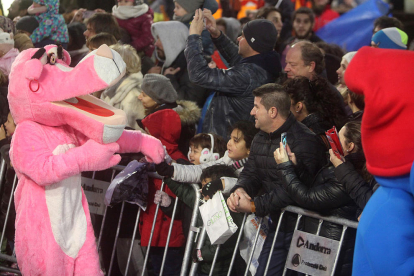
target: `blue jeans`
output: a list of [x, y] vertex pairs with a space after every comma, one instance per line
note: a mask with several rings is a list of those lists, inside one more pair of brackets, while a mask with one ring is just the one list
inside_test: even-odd
[[[287, 256], [289, 250], [293, 232], [289, 232], [287, 233], [279, 231], [274, 247], [269, 266], [267, 275], [275, 276], [278, 275], [282, 275]], [[255, 275], [260, 276], [264, 275], [265, 270], [274, 237], [275, 233], [275, 228], [270, 227], [269, 232], [264, 242], [262, 250], [258, 260], [259, 264], [258, 268]]]

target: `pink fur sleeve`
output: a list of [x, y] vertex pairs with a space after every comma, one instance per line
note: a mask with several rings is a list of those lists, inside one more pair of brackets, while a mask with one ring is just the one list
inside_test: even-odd
[[124, 130], [123, 133], [117, 142], [120, 147], [120, 153], [141, 152], [148, 158], [150, 162], [159, 163], [163, 161], [165, 154], [164, 149], [161, 142], [156, 138], [152, 136], [142, 133], [138, 131]]
[[91, 140], [79, 147], [72, 148], [63, 153], [56, 155], [53, 154], [53, 147], [49, 144], [52, 137], [48, 137], [42, 127], [33, 122], [24, 122], [19, 124], [13, 136], [11, 155], [13, 165], [18, 172], [31, 179], [39, 185], [44, 186], [53, 184], [84, 171], [102, 170], [116, 165], [120, 160], [120, 156], [113, 154], [119, 150], [119, 146], [115, 143], [104, 145], [99, 144]]

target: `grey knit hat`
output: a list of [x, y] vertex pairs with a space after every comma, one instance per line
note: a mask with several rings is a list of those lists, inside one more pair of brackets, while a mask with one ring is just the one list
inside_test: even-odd
[[170, 80], [166, 77], [160, 74], [146, 74], [143, 79], [142, 83], [141, 88], [143, 92], [153, 99], [157, 104], [172, 103], [176, 102], [178, 96], [176, 91], [172, 85]]
[[184, 9], [189, 13], [191, 14], [195, 12], [195, 10], [201, 8], [204, 2], [204, 0], [177, 0], [173, 1], [176, 2]]

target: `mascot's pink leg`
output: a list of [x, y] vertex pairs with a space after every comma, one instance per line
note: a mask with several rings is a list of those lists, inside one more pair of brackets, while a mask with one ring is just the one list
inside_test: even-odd
[[[52, 230], [49, 214], [45, 200], [45, 192], [44, 188], [32, 183], [26, 183], [28, 188], [23, 194], [20, 186], [16, 191], [17, 206], [16, 229], [16, 240], [15, 244], [17, 261], [22, 274], [26, 276], [37, 275], [46, 276], [87, 275], [104, 275], [100, 269], [99, 261], [94, 234], [90, 218], [87, 200], [82, 191], [82, 204], [86, 217], [87, 224], [86, 237], [85, 241], [75, 259], [65, 254], [55, 240]], [[22, 194], [31, 195], [22, 197]]]

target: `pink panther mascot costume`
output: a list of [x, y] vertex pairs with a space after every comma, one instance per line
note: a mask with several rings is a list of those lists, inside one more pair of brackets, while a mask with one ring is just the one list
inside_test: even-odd
[[108, 105], [89, 94], [106, 88], [114, 84], [124, 75], [126, 66], [119, 54], [104, 45], [89, 54], [74, 68], [68, 66], [71, 60], [69, 54], [59, 46], [50, 45], [43, 48], [23, 51], [15, 60], [10, 74], [9, 97], [10, 110], [17, 126], [12, 142], [11, 151], [11, 158], [19, 180], [15, 193], [16, 223], [15, 249], [18, 263], [23, 275], [103, 275], [101, 270], [86, 198], [81, 188], [81, 172], [107, 169], [117, 164], [120, 160], [120, 156], [114, 153], [141, 152], [156, 164], [164, 159], [164, 151], [159, 140], [139, 132], [123, 130], [127, 120], [125, 113]]

